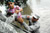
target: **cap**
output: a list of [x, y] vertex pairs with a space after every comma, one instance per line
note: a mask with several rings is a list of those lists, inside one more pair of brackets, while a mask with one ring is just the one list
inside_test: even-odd
[[40, 17], [39, 16], [35, 14], [36, 15], [33, 15], [34, 18], [39, 19]]

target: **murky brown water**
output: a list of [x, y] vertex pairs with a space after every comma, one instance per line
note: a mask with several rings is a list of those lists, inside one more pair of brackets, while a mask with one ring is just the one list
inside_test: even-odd
[[32, 12], [29, 6], [27, 5], [23, 10], [23, 14], [26, 15], [31, 15]]

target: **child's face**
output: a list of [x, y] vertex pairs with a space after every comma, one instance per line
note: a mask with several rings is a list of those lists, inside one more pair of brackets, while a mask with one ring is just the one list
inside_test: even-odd
[[14, 9], [14, 2], [8, 2], [8, 7], [12, 9], [13, 7]]

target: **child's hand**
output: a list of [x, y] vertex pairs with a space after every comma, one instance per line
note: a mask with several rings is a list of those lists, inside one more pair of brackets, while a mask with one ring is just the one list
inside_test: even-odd
[[19, 10], [17, 10], [14, 12], [18, 14], [19, 12]]

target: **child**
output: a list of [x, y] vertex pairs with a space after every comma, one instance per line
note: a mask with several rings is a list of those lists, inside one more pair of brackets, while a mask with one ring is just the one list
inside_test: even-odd
[[17, 13], [17, 19], [16, 17], [17, 21], [18, 21], [22, 23], [23, 21], [20, 11], [21, 12], [23, 9], [18, 6], [14, 6], [14, 0], [8, 0], [7, 3], [7, 4], [9, 8], [8, 9], [7, 16], [11, 16], [12, 14]]

